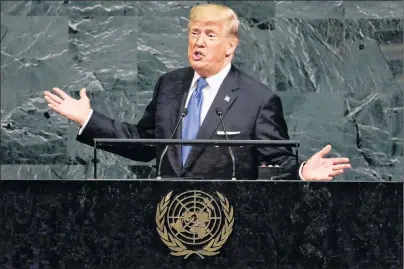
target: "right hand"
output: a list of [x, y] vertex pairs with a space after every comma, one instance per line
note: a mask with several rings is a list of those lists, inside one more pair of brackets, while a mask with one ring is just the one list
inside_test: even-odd
[[89, 115], [91, 110], [90, 101], [86, 94], [86, 89], [84, 88], [80, 90], [80, 99], [78, 100], [71, 97], [62, 90], [58, 88], [53, 88], [53, 90], [57, 95], [54, 94], [48, 91], [44, 91], [44, 97], [47, 102], [49, 107], [56, 112], [77, 123], [81, 126], [85, 123]]

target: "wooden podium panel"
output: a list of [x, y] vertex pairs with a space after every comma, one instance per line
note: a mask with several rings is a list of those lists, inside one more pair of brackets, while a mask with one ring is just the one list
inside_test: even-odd
[[174, 180], [0, 180], [0, 268], [120, 268], [295, 268], [403, 268], [403, 183], [359, 182], [241, 181], [197, 180]]

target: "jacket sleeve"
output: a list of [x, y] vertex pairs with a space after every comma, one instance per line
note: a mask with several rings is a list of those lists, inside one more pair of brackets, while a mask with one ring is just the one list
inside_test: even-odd
[[[109, 138], [132, 139], [151, 139], [155, 138], [155, 104], [160, 85], [161, 78], [159, 78], [154, 90], [153, 97], [151, 101], [148, 105], [141, 119], [137, 124], [133, 124], [125, 122], [120, 122], [94, 110], [92, 115], [82, 133], [76, 137], [76, 140], [90, 146], [94, 146], [94, 138]], [[156, 150], [155, 146], [151, 146], [136, 144], [112, 144], [99, 147], [99, 148], [133, 160], [147, 162], [153, 160], [156, 156]]]
[[[255, 127], [255, 139], [262, 140], [289, 140], [287, 125], [284, 118], [281, 100], [277, 94], [271, 92], [271, 95], [262, 103], [257, 116]], [[290, 175], [285, 179], [297, 179], [298, 172], [301, 162], [296, 164], [296, 156], [291, 147], [257, 147], [258, 155], [258, 164], [277, 165], [282, 166], [284, 173], [288, 173]]]

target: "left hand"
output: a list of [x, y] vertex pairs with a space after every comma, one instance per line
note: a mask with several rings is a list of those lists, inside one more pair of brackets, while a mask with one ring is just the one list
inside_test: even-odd
[[332, 180], [334, 176], [339, 175], [343, 173], [345, 169], [351, 168], [348, 158], [325, 158], [324, 156], [328, 154], [331, 150], [331, 145], [328, 145], [312, 156], [306, 163], [303, 167], [302, 171], [302, 175], [305, 180]]

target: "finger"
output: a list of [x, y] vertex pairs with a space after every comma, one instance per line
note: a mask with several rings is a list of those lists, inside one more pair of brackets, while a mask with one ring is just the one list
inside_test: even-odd
[[331, 145], [327, 145], [327, 146], [323, 148], [323, 149], [318, 152], [317, 153], [318, 156], [323, 157], [327, 155], [331, 150]]
[[349, 159], [347, 158], [330, 158], [330, 159], [334, 165], [337, 164], [344, 164], [349, 163]]
[[63, 99], [67, 99], [71, 97], [68, 95], [62, 90], [58, 88], [53, 88], [53, 90]]
[[57, 103], [61, 103], [64, 101], [61, 98], [54, 94], [53, 94], [50, 92], [45, 91], [45, 97], [47, 97], [51, 99]]
[[56, 106], [52, 104], [48, 104], [48, 108], [49, 107], [56, 112], [62, 115], [63, 115], [61, 111], [59, 106]]
[[59, 106], [59, 103], [54, 100], [51, 98], [47, 96], [45, 96], [45, 100], [49, 103], [47, 104], [51, 104], [55, 106]]
[[335, 170], [330, 173], [330, 176], [334, 176], [333, 177], [344, 173], [344, 170], [342, 169], [338, 170]]
[[349, 164], [338, 164], [333, 166], [333, 170], [347, 169], [352, 167], [351, 166], [350, 164]]
[[85, 99], [89, 99], [88, 98], [86, 94], [86, 88], [84, 88], [80, 90], [80, 97]]

